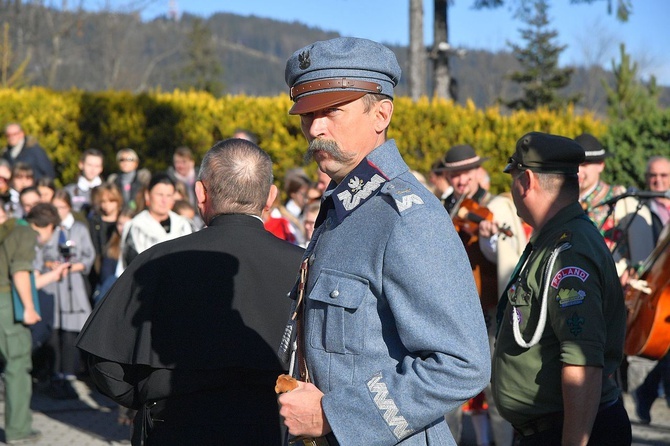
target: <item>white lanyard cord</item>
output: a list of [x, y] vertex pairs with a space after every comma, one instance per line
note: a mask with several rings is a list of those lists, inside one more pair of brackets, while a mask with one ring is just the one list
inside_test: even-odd
[[542, 335], [546, 325], [547, 313], [547, 300], [548, 290], [551, 280], [549, 280], [550, 276], [559, 253], [572, 247], [570, 243], [563, 243], [555, 248], [552, 252], [544, 272], [544, 284], [541, 296], [541, 305], [540, 314], [537, 327], [530, 341], [526, 343], [523, 338], [519, 327], [520, 321], [520, 317], [516, 312], [516, 308], [513, 309], [513, 332], [516, 343], [523, 348], [528, 348], [532, 347], [538, 343]]

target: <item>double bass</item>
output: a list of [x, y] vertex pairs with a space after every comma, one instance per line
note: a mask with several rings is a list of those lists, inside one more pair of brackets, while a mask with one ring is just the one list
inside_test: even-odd
[[667, 233], [641, 266], [640, 277], [642, 286], [629, 286], [625, 295], [626, 306], [628, 311], [627, 322], [627, 329], [624, 350], [627, 355], [642, 356], [651, 359], [660, 359], [667, 353], [670, 347], [670, 231], [666, 231]]

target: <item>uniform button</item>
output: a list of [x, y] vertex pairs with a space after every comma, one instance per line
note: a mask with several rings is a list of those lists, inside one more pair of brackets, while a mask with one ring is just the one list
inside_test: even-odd
[[308, 263], [310, 264], [308, 265], [312, 265], [314, 263], [315, 259], [315, 254], [312, 254], [309, 259]]
[[330, 297], [333, 298], [337, 298], [339, 295], [340, 294], [338, 290], [334, 290], [330, 293]]

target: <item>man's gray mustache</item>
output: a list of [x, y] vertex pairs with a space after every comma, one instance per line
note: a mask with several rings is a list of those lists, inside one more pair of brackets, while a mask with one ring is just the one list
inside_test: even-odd
[[337, 143], [333, 140], [321, 139], [315, 139], [310, 144], [304, 158], [306, 164], [310, 162], [314, 159], [314, 154], [318, 151], [324, 152], [330, 155], [335, 161], [342, 162], [349, 161], [350, 157], [344, 154]]

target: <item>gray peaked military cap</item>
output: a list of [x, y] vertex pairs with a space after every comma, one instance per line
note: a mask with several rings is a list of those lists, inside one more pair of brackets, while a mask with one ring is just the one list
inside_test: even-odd
[[355, 100], [369, 93], [380, 94], [393, 98], [393, 89], [400, 79], [401, 71], [394, 53], [386, 47], [371, 40], [347, 37], [341, 37], [325, 41], [318, 41], [295, 52], [287, 61], [285, 72], [285, 80], [290, 89], [290, 96], [295, 103], [289, 112], [291, 114], [302, 114]]

